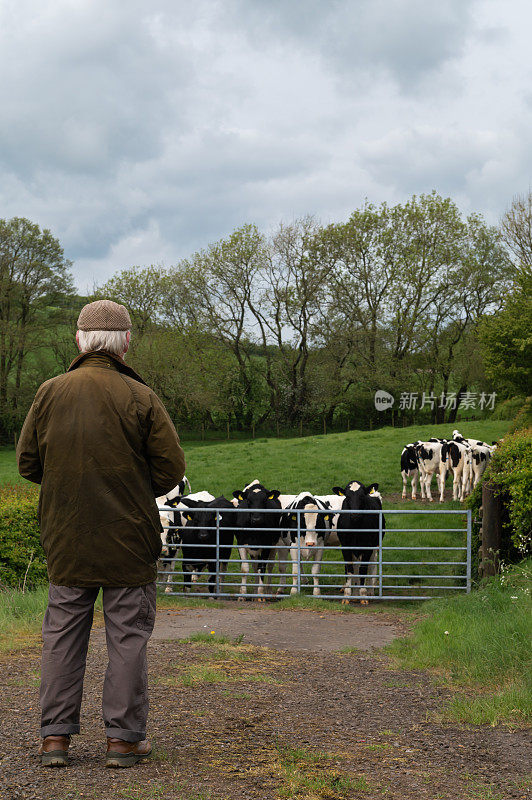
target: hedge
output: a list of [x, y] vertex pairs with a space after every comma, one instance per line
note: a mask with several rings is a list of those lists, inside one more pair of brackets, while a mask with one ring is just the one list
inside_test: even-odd
[[45, 556], [39, 541], [39, 530], [37, 512], [37, 503], [38, 491], [33, 486], [0, 486], [0, 586], [9, 587], [22, 587], [25, 581], [26, 587], [31, 588], [46, 582], [47, 576]]
[[480, 482], [465, 503], [477, 516], [482, 500], [482, 484], [488, 481], [500, 487], [500, 494], [506, 508], [506, 513], [500, 557], [506, 563], [515, 563], [531, 553], [532, 535], [532, 427], [506, 435], [499, 444]]

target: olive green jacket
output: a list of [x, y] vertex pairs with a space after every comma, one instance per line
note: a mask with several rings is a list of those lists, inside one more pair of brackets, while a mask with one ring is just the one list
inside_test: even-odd
[[161, 550], [160, 521], [155, 498], [170, 491], [184, 476], [185, 460], [176, 431], [160, 399], [122, 359], [107, 352], [82, 353], [73, 361], [66, 373], [47, 381], [40, 386], [23, 426], [17, 449], [18, 470], [23, 477], [40, 484], [39, 513], [42, 546], [46, 555], [49, 579], [54, 584], [79, 587], [144, 585], [156, 580], [156, 562]]

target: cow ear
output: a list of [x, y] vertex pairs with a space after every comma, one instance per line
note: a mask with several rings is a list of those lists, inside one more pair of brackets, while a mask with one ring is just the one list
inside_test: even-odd
[[379, 488], [379, 484], [377, 483], [373, 483], [366, 489], [366, 493], [371, 494], [375, 493], [378, 489]]
[[298, 520], [297, 519], [297, 515], [293, 514], [291, 516], [291, 520], [294, 521]]
[[233, 492], [233, 497], [238, 500], [242, 500], [244, 499], [242, 491], [238, 490]]
[[329, 521], [330, 516], [331, 515], [327, 514], [323, 516], [325, 521]]
[[276, 499], [279, 497], [280, 493], [280, 491], [278, 490], [272, 490], [269, 495], [268, 498], [270, 500]]
[[187, 520], [192, 521], [192, 515], [189, 513], [185, 513], [184, 515]]
[[345, 496], [345, 494], [344, 490], [340, 487], [333, 487], [333, 492], [337, 495], [341, 496]]

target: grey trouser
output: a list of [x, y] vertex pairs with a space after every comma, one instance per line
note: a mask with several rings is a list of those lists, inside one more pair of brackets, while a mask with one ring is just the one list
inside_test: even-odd
[[[131, 742], [142, 741], [145, 737], [148, 708], [146, 647], [155, 623], [156, 587], [155, 582], [142, 587], [103, 587], [103, 602], [108, 660], [104, 681], [102, 702], [103, 718], [107, 736]], [[43, 622], [43, 646], [40, 695], [41, 715], [41, 736], [73, 734], [78, 733], [88, 642], [93, 619], [93, 609], [99, 588], [74, 588], [50, 584], [48, 605]]]

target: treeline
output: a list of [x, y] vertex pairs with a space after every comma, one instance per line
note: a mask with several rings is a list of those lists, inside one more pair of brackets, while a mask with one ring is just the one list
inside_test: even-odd
[[[109, 297], [127, 305], [135, 326], [128, 361], [161, 396], [181, 430], [314, 431], [365, 427], [386, 421], [454, 421], [458, 403], [448, 401], [496, 391], [499, 399], [527, 392], [530, 378], [530, 274], [532, 239], [516, 235], [532, 220], [531, 197], [515, 201], [499, 229], [486, 224], [478, 214], [464, 218], [451, 200], [432, 193], [394, 206], [365, 204], [345, 222], [323, 226], [310, 217], [283, 224], [267, 235], [250, 224], [173, 266], [130, 267], [99, 287], [93, 297]], [[11, 299], [0, 307], [0, 402], [4, 438], [17, 428], [39, 381], [63, 370], [75, 353], [72, 338], [77, 314], [85, 299], [74, 296], [69, 266], [56, 239], [25, 220], [10, 220], [0, 228], [1, 277]], [[43, 241], [34, 258], [24, 247], [16, 253], [4, 244], [25, 230], [27, 239]], [[23, 286], [30, 285], [32, 268], [20, 266], [39, 263], [42, 275], [22, 312]], [[395, 404], [385, 412], [375, 410], [374, 391], [383, 389], [395, 397]], [[18, 260], [19, 267], [9, 273], [9, 263]], [[517, 203], [524, 204], [518, 219]]]

